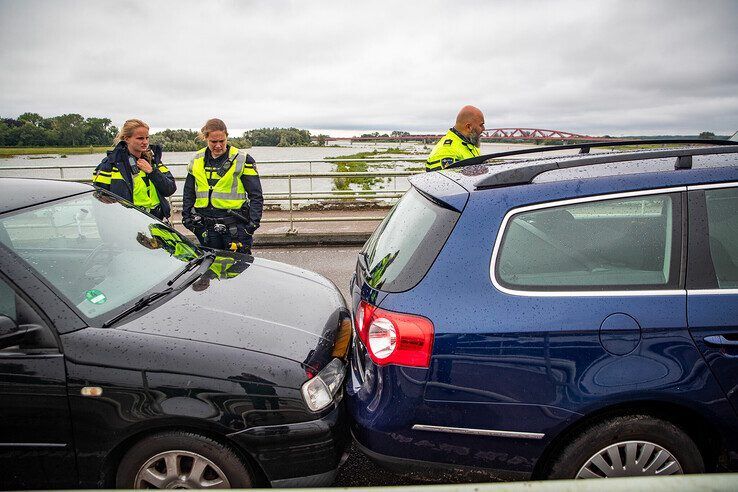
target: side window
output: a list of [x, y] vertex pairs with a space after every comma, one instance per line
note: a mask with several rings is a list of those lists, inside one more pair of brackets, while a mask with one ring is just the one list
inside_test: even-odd
[[738, 288], [738, 188], [724, 188], [722, 189], [705, 190], [705, 196], [707, 208], [710, 252], [719, 289], [733, 289]]
[[32, 307], [11, 288], [9, 284], [0, 277], [0, 315], [9, 317], [17, 327], [16, 332], [4, 331], [0, 335], [0, 351], [21, 351], [29, 353], [57, 351], [57, 343], [50, 329], [33, 307]]
[[634, 290], [670, 289], [678, 287], [681, 237], [678, 195], [663, 194], [595, 201], [543, 208], [514, 214], [508, 221], [495, 263], [495, 276], [501, 286], [513, 289], [537, 291]]

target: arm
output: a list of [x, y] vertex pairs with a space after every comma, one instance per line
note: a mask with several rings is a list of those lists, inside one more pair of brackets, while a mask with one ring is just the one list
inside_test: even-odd
[[190, 218], [195, 201], [195, 182], [193, 174], [188, 174], [185, 183], [183, 190], [182, 222], [185, 227], [192, 230]]
[[92, 181], [93, 186], [109, 191], [112, 177], [112, 167], [109, 162], [107, 156], [98, 165], [93, 172]]
[[430, 156], [426, 162], [426, 171], [435, 171], [440, 170], [445, 168], [449, 165], [457, 160], [457, 158], [450, 149], [442, 148], [440, 150], [434, 153]]
[[176, 183], [171, 173], [166, 166], [160, 163], [152, 166], [152, 172], [148, 174], [149, 179], [153, 182], [159, 194], [166, 197], [171, 196], [176, 190]]
[[254, 158], [247, 156], [243, 174], [242, 173], [241, 179], [248, 196], [249, 202], [248, 206], [250, 223], [247, 227], [247, 232], [252, 233], [259, 227], [263, 208], [263, 198], [262, 189], [258, 173], [256, 169]]

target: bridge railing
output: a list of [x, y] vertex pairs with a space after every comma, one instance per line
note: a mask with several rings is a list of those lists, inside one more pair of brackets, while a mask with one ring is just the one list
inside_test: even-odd
[[[306, 204], [318, 204], [326, 202], [392, 204], [409, 189], [409, 177], [424, 171], [425, 159], [416, 157], [400, 158], [380, 158], [363, 159], [274, 160], [258, 162], [265, 203], [271, 209], [278, 208], [289, 212], [287, 217], [264, 218], [262, 222], [290, 223], [289, 230], [294, 231], [295, 222], [372, 221], [381, 220], [382, 217], [369, 217], [323, 216], [306, 219], [293, 216], [294, 212]], [[85, 183], [91, 183], [95, 165], [53, 165], [0, 166], [0, 177], [48, 178]], [[170, 199], [174, 212], [182, 209], [182, 191], [187, 172], [187, 164], [183, 163], [166, 164], [178, 183], [178, 190]], [[336, 171], [313, 171], [316, 165], [325, 168], [327, 163], [331, 167], [339, 163], [366, 163], [368, 167], [384, 166], [381, 170], [340, 172]], [[295, 167], [307, 167], [307, 171], [267, 172], [268, 168], [276, 165]]]

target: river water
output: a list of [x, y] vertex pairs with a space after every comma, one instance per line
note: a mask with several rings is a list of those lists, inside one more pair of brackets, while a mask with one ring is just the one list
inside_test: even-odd
[[[346, 142], [337, 146], [323, 147], [252, 147], [246, 151], [256, 160], [264, 191], [267, 196], [272, 193], [287, 193], [290, 187], [288, 180], [267, 177], [274, 174], [336, 172], [336, 163], [323, 162], [323, 159], [369, 151], [385, 151], [389, 148], [401, 148], [411, 154], [394, 154], [397, 160], [389, 163], [369, 165], [369, 170], [403, 170], [411, 167], [422, 168], [423, 162], [411, 162], [406, 159], [425, 159], [433, 146], [416, 143], [383, 142], [379, 143], [353, 143]], [[71, 155], [64, 157], [57, 155], [24, 155], [0, 159], [0, 177], [9, 176], [60, 179], [89, 179], [94, 168], [106, 155], [102, 154]], [[329, 192], [338, 188], [337, 181], [329, 177], [319, 178], [293, 178], [291, 184], [292, 192]], [[178, 190], [175, 196], [181, 196], [182, 180], [187, 176], [186, 165], [193, 156], [194, 152], [164, 152], [163, 162], [170, 167], [173, 174], [178, 181]], [[359, 182], [350, 183], [348, 188], [356, 190], [369, 188], [379, 191], [405, 191], [409, 185], [406, 177], [378, 179], [369, 185]], [[482, 154], [532, 147], [528, 144], [512, 144], [482, 143]], [[301, 205], [316, 203], [312, 201], [301, 201]], [[287, 202], [281, 200], [279, 204], [283, 209]], [[19, 171], [8, 167], [23, 167]], [[298, 163], [274, 161], [303, 161]]]

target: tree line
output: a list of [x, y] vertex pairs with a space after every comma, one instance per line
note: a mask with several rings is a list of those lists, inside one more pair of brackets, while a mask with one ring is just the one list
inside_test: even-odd
[[[0, 147], [66, 147], [89, 146], [112, 146], [118, 129], [109, 118], [84, 117], [78, 114], [67, 114], [46, 118], [36, 113], [26, 112], [15, 118], [0, 118]], [[320, 145], [325, 145], [325, 135], [316, 135], [317, 144], [312, 143], [313, 137], [309, 131], [295, 128], [274, 128], [249, 129], [240, 136], [229, 135], [229, 141], [238, 148], [248, 148], [252, 146], [277, 146], [282, 147]], [[194, 151], [204, 146], [204, 142], [200, 140], [196, 131], [184, 129], [168, 129], [151, 134], [151, 144], [161, 144], [168, 151]]]
[[102, 146], [111, 144], [118, 131], [109, 118], [85, 118], [78, 114], [66, 114], [49, 118], [43, 118], [39, 114], [27, 112], [22, 114], [16, 118], [0, 118], [0, 146], [21, 146], [25, 147], [58, 146], [62, 147], [77, 146]]

